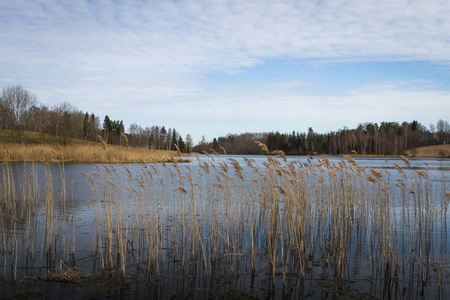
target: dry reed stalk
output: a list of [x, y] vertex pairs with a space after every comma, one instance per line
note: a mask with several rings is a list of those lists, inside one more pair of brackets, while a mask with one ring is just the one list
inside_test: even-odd
[[224, 147], [220, 146], [219, 147], [223, 152], [224, 155], [227, 155], [226, 149]]
[[212, 158], [209, 153], [204, 150], [200, 151], [207, 156], [207, 157], [212, 159]]
[[357, 164], [355, 160], [353, 159], [354, 158], [348, 155], [343, 155], [343, 157], [344, 157], [351, 163], [355, 165]]
[[122, 132], [121, 131], [120, 136], [124, 139], [126, 147], [129, 147], [129, 142], [127, 136]]
[[97, 135], [98, 140], [100, 141], [105, 151], [107, 149], [107, 145], [103, 138], [99, 135]]
[[410, 161], [405, 156], [401, 155], [400, 156], [408, 167], [411, 167]]
[[286, 156], [284, 152], [280, 150], [275, 150], [274, 152], [273, 150], [271, 154], [281, 158], [285, 161], [283, 162], [287, 162], [287, 160]]
[[214, 154], [215, 155], [217, 156], [215, 157], [219, 157], [217, 152], [213, 149], [210, 149], [210, 152]]
[[266, 145], [262, 143], [259, 141], [254, 141], [265, 154], [270, 155], [270, 153]]
[[181, 153], [180, 149], [177, 144], [174, 144], [175, 147], [179, 157], [181, 158]]
[[[84, 175], [98, 197], [91, 204], [95, 214], [95, 233], [93, 247], [101, 269], [108, 272], [118, 271], [118, 276], [126, 277], [129, 265], [143, 263], [150, 274], [164, 274], [175, 260], [187, 274], [195, 268], [208, 275], [219, 269], [229, 274], [249, 271], [253, 274], [269, 266], [272, 282], [278, 281], [281, 266], [283, 280], [287, 280], [287, 274], [295, 272], [305, 275], [319, 266], [326, 272], [332, 272], [337, 278], [346, 279], [352, 267], [355, 244], [362, 245], [361, 253], [366, 252], [374, 278], [380, 274], [386, 278], [394, 278], [407, 267], [406, 252], [424, 277], [433, 258], [428, 250], [439, 247], [439, 270], [445, 262], [445, 246], [430, 243], [426, 237], [435, 231], [437, 218], [444, 218], [448, 198], [436, 205], [430, 200], [433, 196], [429, 189], [425, 172], [414, 172], [415, 176], [391, 183], [391, 174], [385, 170], [365, 169], [355, 164], [346, 165], [344, 161], [332, 165], [325, 157], [318, 157], [316, 161], [284, 164], [269, 156], [261, 168], [255, 161], [246, 158], [247, 171], [234, 159], [228, 159], [240, 181], [230, 177], [228, 163], [214, 162], [211, 156], [208, 161], [199, 163], [197, 169], [175, 164], [171, 167], [153, 164], [139, 168], [140, 174], [130, 167], [118, 166], [117, 170], [110, 165]], [[63, 236], [65, 226], [54, 225], [59, 216], [51, 207], [52, 200], [49, 195], [43, 246], [54, 257], [58, 255], [55, 236]], [[7, 244], [8, 235], [2, 230], [3, 249], [19, 249], [18, 243]], [[8, 179], [8, 172], [3, 172], [3, 185], [11, 186], [12, 178]], [[14, 189], [1, 189], [1, 195], [14, 195]], [[22, 205], [10, 202], [5, 203], [18, 212]], [[6, 215], [2, 209], [0, 214], [2, 229], [6, 223]], [[31, 187], [23, 185], [23, 194], [33, 195]], [[63, 250], [65, 243], [57, 241]], [[450, 197], [448, 192], [442, 192], [445, 197]], [[269, 253], [265, 258], [258, 253]], [[61, 166], [60, 173], [65, 174]], [[245, 258], [249, 263], [247, 269]]]

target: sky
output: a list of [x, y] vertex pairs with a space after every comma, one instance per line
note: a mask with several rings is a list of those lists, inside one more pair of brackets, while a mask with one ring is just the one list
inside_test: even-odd
[[235, 1], [209, 0], [79, 0], [75, 1], [51, 0], [0, 0], [0, 88], [19, 85], [36, 95], [41, 103], [53, 107], [67, 100], [79, 110], [96, 114], [102, 121], [106, 114], [113, 120], [123, 120], [127, 130], [133, 122], [143, 127], [157, 125], [175, 129], [184, 136], [189, 133], [197, 143], [204, 136], [209, 142], [215, 137], [248, 132], [306, 132], [310, 126], [316, 132], [324, 133], [346, 127], [353, 128], [364, 122], [399, 122], [416, 120], [428, 127], [440, 119], [449, 120], [450, 110], [450, 2], [446, 0], [276, 0], [239, 0]]

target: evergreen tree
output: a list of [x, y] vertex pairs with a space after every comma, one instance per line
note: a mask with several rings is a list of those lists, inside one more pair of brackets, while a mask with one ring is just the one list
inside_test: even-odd
[[83, 139], [88, 139], [90, 131], [90, 121], [88, 112], [86, 112], [84, 116], [83, 125]]
[[181, 136], [178, 139], [178, 143], [177, 143], [180, 150], [180, 152], [185, 153], [186, 153], [186, 145], [183, 140]]
[[[175, 130], [176, 129], [173, 129], [172, 134], [172, 150], [176, 150], [175, 144], [177, 144], [177, 134]], [[179, 146], [178, 144], [177, 146]]]

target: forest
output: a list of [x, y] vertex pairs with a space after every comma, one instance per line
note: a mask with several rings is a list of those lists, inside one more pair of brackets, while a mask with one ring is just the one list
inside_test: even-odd
[[0, 99], [0, 129], [9, 130], [14, 143], [22, 143], [24, 131], [49, 134], [57, 137], [62, 145], [70, 144], [71, 139], [76, 139], [95, 142], [99, 140], [99, 135], [107, 144], [120, 145], [128, 145], [134, 147], [142, 147], [159, 150], [177, 150], [175, 145], [184, 153], [189, 153], [192, 148], [192, 139], [188, 133], [185, 142], [180, 134], [176, 129], [158, 125], [143, 127], [136, 124], [130, 124], [128, 133], [125, 132], [125, 126], [122, 120], [112, 120], [106, 115], [101, 122], [99, 115], [79, 110], [67, 101], [53, 107], [38, 103], [36, 96], [19, 86], [4, 87]]
[[30, 131], [52, 135], [57, 137], [62, 145], [69, 144], [71, 139], [78, 139], [95, 142], [101, 137], [107, 144], [124, 145], [135, 147], [144, 147], [148, 149], [171, 150], [179, 150], [184, 153], [210, 151], [222, 152], [224, 148], [228, 154], [260, 154], [261, 150], [254, 141], [259, 141], [267, 145], [270, 151], [281, 150], [290, 155], [323, 154], [336, 155], [350, 153], [354, 151], [362, 155], [398, 155], [403, 154], [405, 150], [424, 146], [450, 143], [450, 126], [447, 120], [438, 120], [436, 124], [431, 124], [428, 128], [416, 120], [400, 122], [362, 123], [353, 129], [345, 128], [325, 133], [317, 133], [310, 127], [307, 132], [301, 132], [294, 130], [290, 133], [273, 132], [230, 134], [215, 138], [210, 142], [203, 139], [194, 147], [191, 135], [187, 134], [184, 140], [179, 132], [174, 128], [156, 125], [143, 127], [134, 123], [129, 125], [128, 132], [125, 132], [125, 125], [122, 120], [112, 120], [106, 115], [102, 122], [99, 116], [92, 113], [80, 111], [67, 101], [53, 107], [38, 103], [37, 97], [20, 86], [10, 86], [3, 89], [0, 100], [0, 129], [10, 130], [13, 142], [21, 144], [24, 131]]
[[347, 154], [354, 151], [362, 155], [401, 155], [407, 149], [431, 145], [446, 144], [450, 143], [450, 126], [448, 122], [443, 120], [438, 120], [436, 125], [431, 124], [429, 129], [414, 119], [410, 122], [401, 122], [361, 123], [357, 128], [351, 129], [345, 127], [336, 131], [325, 133], [317, 133], [310, 127], [307, 132], [302, 133], [295, 131], [288, 133], [273, 132], [265, 133], [255, 133], [229, 134], [224, 137], [214, 138], [211, 143], [203, 142], [192, 149], [197, 152], [214, 150], [219, 153], [223, 147], [230, 154], [259, 154], [261, 150], [253, 141], [259, 141], [267, 145], [269, 151], [281, 150], [290, 155], [325, 154], [332, 155]]

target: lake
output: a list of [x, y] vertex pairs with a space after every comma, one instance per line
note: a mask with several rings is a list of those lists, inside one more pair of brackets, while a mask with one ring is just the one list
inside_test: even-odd
[[29, 295], [46, 298], [86, 297], [91, 298], [115, 297], [122, 298], [290, 298], [327, 299], [356, 297], [397, 298], [448, 298], [450, 263], [448, 232], [449, 223], [450, 159], [421, 159], [342, 157], [211, 156], [201, 155], [184, 164], [125, 164], [107, 165], [85, 164], [2, 164], [0, 171], [1, 219], [0, 266], [1, 286], [6, 297]]

